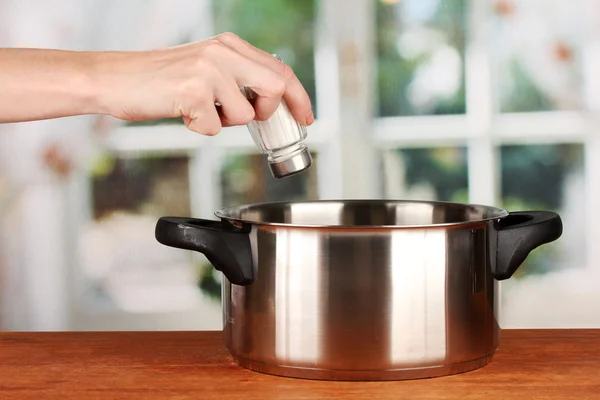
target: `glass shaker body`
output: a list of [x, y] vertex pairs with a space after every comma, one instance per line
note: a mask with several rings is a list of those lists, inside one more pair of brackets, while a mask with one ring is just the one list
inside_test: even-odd
[[[292, 115], [283, 99], [271, 118], [264, 121], [253, 120], [246, 125], [256, 145], [267, 158], [270, 169], [274, 177], [279, 178], [301, 172], [312, 165], [312, 157], [304, 142], [307, 135], [306, 127], [297, 122]], [[248, 99], [253, 99], [256, 95], [248, 88], [241, 89]]]

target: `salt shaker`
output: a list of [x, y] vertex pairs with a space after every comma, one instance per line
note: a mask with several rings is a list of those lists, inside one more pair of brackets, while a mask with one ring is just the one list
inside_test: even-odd
[[[256, 145], [266, 157], [272, 174], [276, 179], [290, 176], [303, 171], [312, 165], [312, 157], [304, 142], [307, 135], [306, 127], [297, 122], [292, 115], [283, 99], [272, 116], [264, 121], [253, 120], [246, 125]], [[256, 93], [244, 86], [241, 92], [250, 100], [256, 99]], [[274, 55], [277, 59], [281, 60], [280, 56]]]

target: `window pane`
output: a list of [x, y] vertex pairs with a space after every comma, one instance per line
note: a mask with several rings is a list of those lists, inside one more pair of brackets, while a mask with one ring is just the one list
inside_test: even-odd
[[201, 303], [203, 289], [202, 260], [191, 253], [159, 244], [154, 237], [154, 230], [157, 219], [164, 215], [187, 216], [191, 215], [188, 165], [189, 161], [186, 156], [120, 158], [106, 154], [95, 163], [91, 171], [91, 196], [93, 204], [93, 218], [84, 229], [80, 238], [81, 269], [84, 279], [84, 300], [94, 306], [129, 312], [148, 312], [184, 310], [196, 307]]
[[566, 1], [559, 0], [503, 0], [495, 2], [495, 11], [497, 26], [494, 42], [494, 48], [500, 61], [497, 71], [499, 75], [501, 110], [505, 112], [517, 112], [578, 109], [582, 107], [581, 87], [582, 88], [580, 61], [588, 32], [587, 16], [597, 10], [590, 10], [592, 2], [581, 0]]
[[562, 144], [560, 145], [531, 145], [503, 146], [501, 150], [502, 180], [502, 206], [510, 211], [529, 210], [551, 210], [560, 213], [564, 223], [564, 234], [558, 241], [545, 245], [533, 251], [516, 273], [515, 278], [538, 274], [546, 274], [550, 272], [568, 268], [583, 267], [585, 263], [585, 235], [580, 234], [585, 230], [585, 216], [583, 162], [583, 144]]
[[378, 112], [380, 116], [448, 114], [460, 114], [465, 112], [464, 57], [465, 51], [466, 15], [466, 0], [405, 0], [401, 1], [387, 0], [376, 0], [377, 20], [377, 68], [379, 93]]
[[468, 196], [467, 147], [441, 147], [439, 148], [417, 148], [390, 150], [383, 152], [384, 182], [385, 196], [389, 198], [467, 202]]
[[265, 157], [261, 154], [241, 154], [232, 152], [226, 155], [221, 172], [222, 188], [222, 206], [231, 206], [270, 201], [291, 201], [318, 200], [317, 181], [317, 171], [318, 155], [312, 152], [313, 164], [309, 169], [303, 172], [289, 177], [278, 179], [273, 178], [270, 171]]
[[314, 26], [316, 7], [315, 0], [303, 0], [299, 1], [279, 0], [259, 1], [237, 0], [213, 0], [215, 33], [232, 32], [259, 48], [270, 53], [279, 54], [285, 62], [293, 68], [295, 73], [307, 91], [311, 99], [314, 111], [316, 111], [314, 56]]
[[158, 215], [190, 215], [188, 158], [183, 156], [162, 157], [126, 158], [117, 158], [109, 154], [105, 155], [97, 161], [92, 171], [94, 218], [98, 220], [109, 218], [114, 214], [123, 213], [142, 215], [143, 214]]

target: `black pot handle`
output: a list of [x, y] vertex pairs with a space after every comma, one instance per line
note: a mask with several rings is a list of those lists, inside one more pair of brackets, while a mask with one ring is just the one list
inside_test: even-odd
[[492, 273], [497, 280], [505, 280], [512, 276], [525, 260], [531, 251], [542, 245], [556, 240], [562, 235], [563, 229], [562, 220], [558, 214], [548, 211], [530, 211], [526, 212], [512, 212], [507, 216], [494, 223], [497, 232], [496, 253], [496, 261]]
[[200, 219], [175, 217], [161, 217], [156, 224], [155, 235], [158, 242], [167, 246], [196, 251], [204, 254], [210, 263], [226, 277], [233, 284], [244, 286], [251, 284], [254, 279], [253, 262], [249, 235], [250, 227], [246, 226], [239, 228], [225, 222]]

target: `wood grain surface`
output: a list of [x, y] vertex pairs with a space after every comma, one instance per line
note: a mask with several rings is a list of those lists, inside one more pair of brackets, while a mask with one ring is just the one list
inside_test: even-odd
[[380, 382], [327, 382], [275, 377], [246, 370], [235, 365], [224, 348], [221, 332], [126, 332], [0, 333], [0, 399], [130, 399], [291, 399], [339, 398], [344, 399], [520, 399], [600, 399], [600, 330], [510, 330], [502, 332], [501, 346], [492, 363], [481, 369], [459, 375], [412, 381]]

